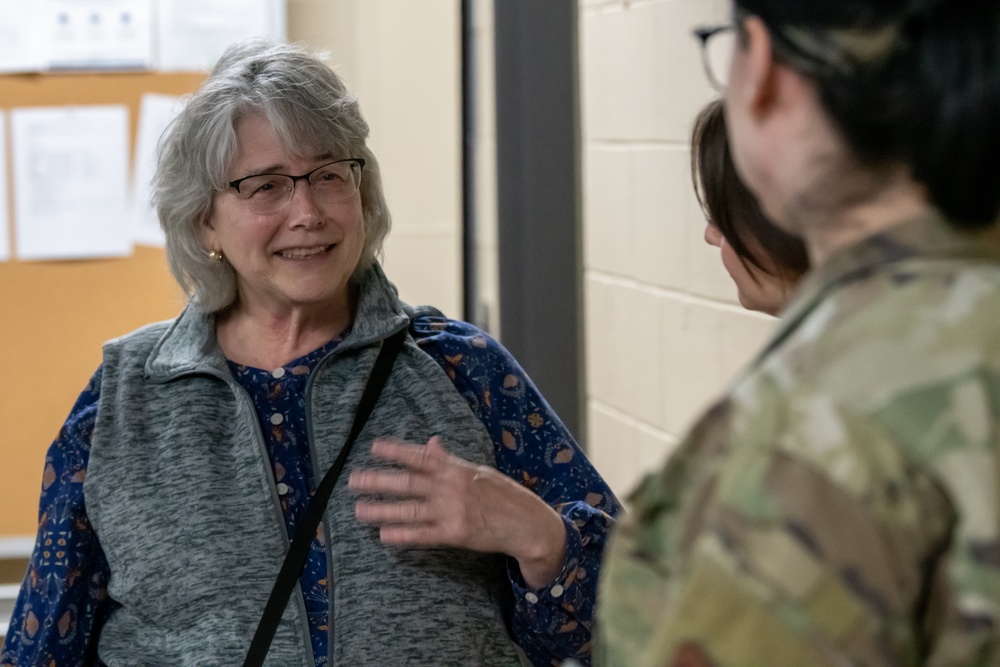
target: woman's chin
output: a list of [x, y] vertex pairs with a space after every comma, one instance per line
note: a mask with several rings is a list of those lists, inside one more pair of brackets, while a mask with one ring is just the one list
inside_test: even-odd
[[766, 298], [761, 295], [752, 295], [740, 290], [738, 293], [738, 299], [741, 306], [747, 310], [759, 312], [769, 315], [774, 316], [782, 309], [783, 303], [773, 299]]

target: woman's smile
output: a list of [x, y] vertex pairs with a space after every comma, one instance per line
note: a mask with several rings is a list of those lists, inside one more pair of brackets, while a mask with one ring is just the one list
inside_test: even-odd
[[329, 244], [327, 245], [321, 245], [298, 247], [289, 248], [277, 251], [275, 254], [284, 259], [295, 260], [307, 260], [327, 255], [337, 244]]

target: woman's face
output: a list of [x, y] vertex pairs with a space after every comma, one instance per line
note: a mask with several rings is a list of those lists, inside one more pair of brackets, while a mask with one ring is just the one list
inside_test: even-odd
[[[317, 201], [308, 182], [296, 181], [294, 192], [286, 208], [276, 213], [265, 215], [253, 213], [234, 188], [216, 194], [203, 237], [208, 250], [220, 250], [236, 271], [239, 308], [257, 304], [275, 312], [305, 306], [346, 307], [349, 302], [348, 282], [358, 263], [364, 245], [364, 227], [360, 192], [333, 202]], [[262, 115], [253, 115], [239, 122], [236, 127], [238, 149], [226, 178], [226, 182], [259, 173], [304, 174], [328, 162], [349, 156], [321, 154], [303, 156], [290, 153], [283, 145], [270, 122]]]
[[751, 240], [744, 241], [748, 247], [768, 270], [764, 271], [748, 262], [743, 262], [719, 230], [710, 221], [706, 226], [704, 237], [707, 244], [719, 248], [722, 262], [737, 288], [739, 302], [746, 309], [776, 315], [784, 309], [795, 286], [795, 281], [783, 276], [776, 265], [760, 247]]

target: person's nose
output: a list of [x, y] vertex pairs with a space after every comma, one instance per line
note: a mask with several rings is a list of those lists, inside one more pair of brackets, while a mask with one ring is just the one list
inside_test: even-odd
[[322, 224], [324, 219], [322, 211], [317, 204], [315, 195], [310, 184], [306, 181], [294, 182], [289, 205], [289, 225], [296, 226], [314, 227]]
[[708, 223], [705, 228], [704, 237], [705, 242], [710, 245], [716, 247], [721, 247], [723, 241], [723, 237], [720, 231], [715, 225]]

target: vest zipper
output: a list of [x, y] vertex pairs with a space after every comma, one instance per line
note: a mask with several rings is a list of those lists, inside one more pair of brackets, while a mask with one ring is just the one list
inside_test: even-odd
[[[252, 421], [258, 453], [263, 457], [270, 485], [272, 505], [276, 510], [281, 530], [287, 543], [291, 539], [288, 535], [285, 520], [278, 497], [270, 457], [266, 450], [266, 443], [252, 399], [243, 387], [230, 379], [222, 378], [228, 386], [237, 390], [242, 397], [244, 407], [248, 406], [253, 417]], [[308, 667], [314, 667], [316, 660], [313, 652], [310, 629], [302, 591], [301, 584], [297, 588], [294, 597], [301, 619], [300, 630], [304, 628], [304, 644], [308, 661]]]
[[[327, 651], [328, 667], [335, 667], [336, 663], [335, 656], [335, 581], [334, 562], [332, 546], [332, 532], [327, 510], [324, 510], [321, 521], [321, 525], [325, 534], [324, 547], [326, 558], [328, 588], [327, 593], [328, 607], [327, 629], [328, 644]], [[314, 379], [328, 360], [338, 354], [339, 345], [317, 363], [314, 369], [307, 379], [304, 395], [305, 421], [307, 441], [309, 445], [312, 473], [311, 485], [314, 491], [320, 478], [313, 427], [312, 408], [312, 388]]]
[[[318, 362], [307, 380], [304, 394], [306, 433], [312, 463], [313, 487], [317, 486], [317, 480], [321, 478], [313, 427], [312, 406], [312, 390], [315, 379], [324, 366], [332, 359], [347, 352], [362, 350], [371, 343], [345, 348], [338, 345]], [[332, 546], [333, 534], [328, 512], [324, 510], [322, 524], [325, 535], [325, 550], [327, 562], [328, 584], [328, 667], [335, 667], [335, 614], [336, 598], [335, 591], [336, 573]], [[349, 469], [345, 464], [345, 472]]]

